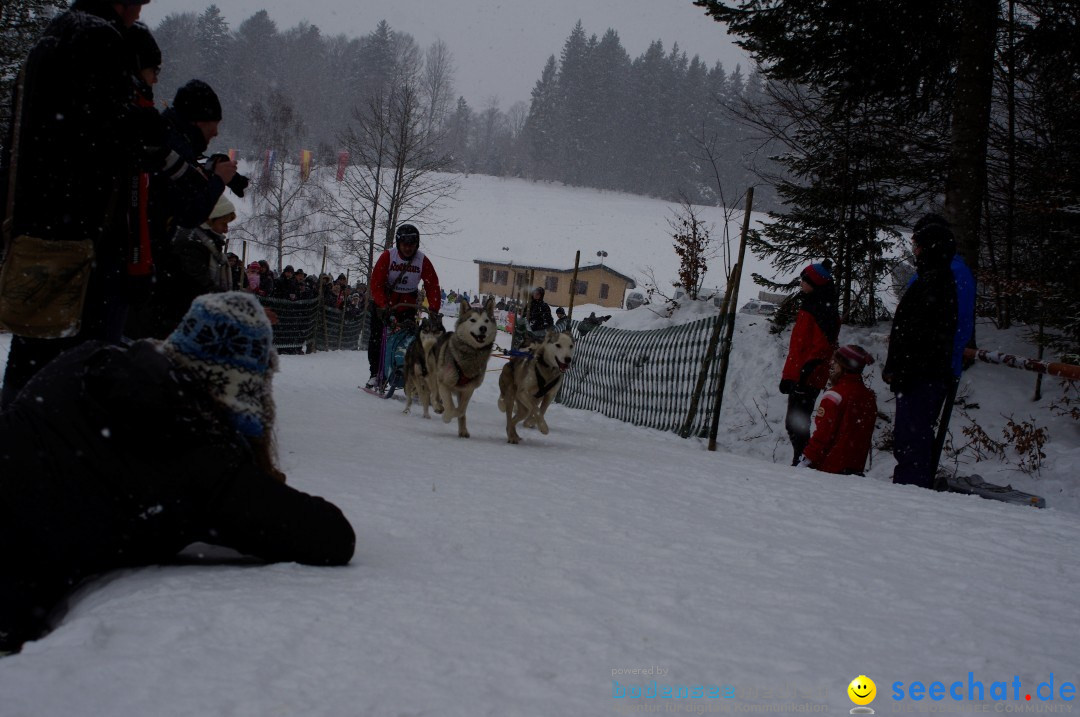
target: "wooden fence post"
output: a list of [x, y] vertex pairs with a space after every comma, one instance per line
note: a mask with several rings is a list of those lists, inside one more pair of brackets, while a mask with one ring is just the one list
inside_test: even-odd
[[571, 283], [569, 304], [567, 314], [567, 324], [568, 330], [571, 325], [576, 293], [576, 288], [580, 259], [580, 250], [577, 250], [575, 257], [575, 263]]
[[747, 191], [746, 200], [738, 260], [732, 272], [733, 276], [730, 282], [734, 287], [730, 293], [733, 299], [727, 307], [726, 328], [724, 341], [721, 350], [721, 365], [716, 397], [709, 434], [708, 451], [715, 451], [720, 411], [721, 411], [734, 329], [737, 298], [740, 283], [752, 207], [754, 190], [751, 186]]

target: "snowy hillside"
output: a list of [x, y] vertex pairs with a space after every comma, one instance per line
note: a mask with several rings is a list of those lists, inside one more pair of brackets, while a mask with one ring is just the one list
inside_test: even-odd
[[[674, 217], [679, 204], [622, 193], [570, 187], [552, 183], [471, 175], [458, 177], [460, 190], [438, 215], [440, 222], [432, 225], [417, 221], [422, 234], [421, 249], [431, 257], [444, 288], [473, 293], [479, 284], [477, 259], [573, 269], [576, 251], [581, 251], [581, 266], [600, 263], [597, 251], [608, 251], [604, 264], [643, 283], [651, 273], [669, 296], [671, 282], [678, 280], [678, 265], [668, 220]], [[722, 287], [726, 283], [721, 244], [725, 222], [722, 210], [714, 207], [696, 207], [713, 238], [718, 257], [710, 261], [704, 287]], [[750, 280], [750, 272], [770, 272], [768, 266], [749, 255], [740, 296], [756, 298], [758, 289]], [[319, 272], [321, 254], [286, 257], [283, 263]], [[729, 222], [733, 253], [737, 251], [743, 212], [741, 203]], [[266, 248], [248, 245], [248, 261], [265, 258], [276, 267], [277, 255]], [[237, 200], [239, 221], [250, 215], [250, 192], [245, 200]], [[342, 262], [330, 260], [326, 270], [335, 274], [349, 268]], [[246, 164], [242, 169], [249, 173], [257, 170]], [[229, 250], [240, 252], [234, 241]], [[754, 213], [755, 221], [766, 217]], [[428, 226], [438, 227], [433, 235]]]
[[[1039, 510], [891, 484], [892, 456], [876, 450], [868, 477], [844, 477], [791, 468], [778, 383], [788, 335], [772, 336], [761, 317], [739, 314], [717, 453], [689, 440], [555, 405], [548, 414], [551, 434], [523, 431], [521, 445], [507, 445], [492, 372], [469, 408], [470, 439], [459, 439], [454, 428], [356, 390], [367, 373], [363, 351], [283, 356], [275, 383], [281, 461], [292, 485], [338, 503], [357, 529], [357, 554], [348, 567], [252, 566], [218, 549], [195, 547], [177, 564], [113, 573], [82, 588], [56, 631], [0, 663], [0, 716], [377, 715], [575, 715], [632, 712], [806, 711], [842, 714], [851, 708], [846, 685], [859, 674], [877, 681], [877, 712], [983, 709], [998, 712], [1071, 707], [1063, 685], [1080, 680], [1076, 627], [1080, 606], [1080, 496], [1074, 468], [1080, 463], [1080, 426], [1051, 414], [1047, 406], [1060, 388], [1047, 380], [1043, 402], [1031, 403], [1033, 374], [978, 364], [963, 379], [969, 414], [997, 439], [1008, 415], [1049, 427], [1042, 474], [1030, 477], [997, 459], [962, 468], [1045, 495], [1049, 508]], [[502, 226], [527, 226], [529, 242], [538, 241], [544, 216], [517, 216], [529, 203], [490, 193], [522, 184], [540, 199], [544, 186], [475, 178], [477, 208], [459, 207], [463, 219], [502, 207]], [[648, 310], [614, 311], [608, 326], [645, 330], [695, 318], [712, 309], [694, 305], [667, 319]], [[581, 215], [610, 211], [611, 218], [634, 213], [627, 198], [583, 191]], [[486, 253], [489, 219], [458, 235], [454, 257]], [[914, 701], [907, 695], [936, 681], [962, 684], [963, 701]], [[841, 341], [858, 341], [881, 359], [888, 326], [842, 331]], [[633, 698], [656, 687], [716, 687], [717, 698]], [[978, 327], [982, 345], [1029, 354], [1017, 334]], [[875, 370], [871, 382], [883, 411], [891, 417], [892, 403]], [[966, 703], [970, 679], [986, 686], [985, 705]], [[667, 262], [668, 243], [657, 238], [650, 261]], [[1008, 683], [1008, 698], [991, 705], [991, 684]], [[1055, 700], [1043, 702], [1039, 684], [1052, 681]], [[601, 208], [614, 197], [627, 203], [624, 211]], [[660, 204], [638, 199], [642, 218]], [[0, 335], [0, 362], [6, 359], [9, 338]]]

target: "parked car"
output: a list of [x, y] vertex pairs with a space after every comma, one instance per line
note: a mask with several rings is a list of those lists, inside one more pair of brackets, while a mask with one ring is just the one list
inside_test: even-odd
[[768, 316], [774, 314], [779, 307], [777, 304], [762, 300], [752, 299], [742, 306], [739, 312]]
[[625, 309], [630, 310], [637, 308], [646, 303], [646, 299], [644, 293], [639, 291], [632, 291], [626, 296], [624, 304]]

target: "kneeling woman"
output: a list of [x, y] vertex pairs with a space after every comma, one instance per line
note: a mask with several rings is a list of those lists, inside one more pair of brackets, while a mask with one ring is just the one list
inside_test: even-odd
[[292, 561], [313, 565], [344, 565], [352, 558], [355, 538], [351, 525], [335, 505], [285, 485], [285, 476], [274, 465], [272, 437], [274, 414], [271, 380], [276, 365], [271, 326], [259, 302], [250, 294], [230, 292], [197, 297], [178, 328], [164, 341], [140, 341], [126, 347], [90, 342], [63, 354], [37, 373], [0, 418], [0, 651], [17, 651], [25, 641], [38, 638], [49, 629], [50, 613], [80, 580], [107, 570], [165, 562], [194, 541], [230, 547], [266, 561]]

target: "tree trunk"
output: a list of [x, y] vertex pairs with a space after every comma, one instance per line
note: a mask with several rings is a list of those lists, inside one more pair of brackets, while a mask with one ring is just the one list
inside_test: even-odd
[[986, 183], [986, 152], [989, 130], [997, 20], [999, 8], [997, 0], [961, 0], [961, 33], [957, 56], [955, 97], [953, 102], [949, 168], [945, 189], [945, 211], [953, 226], [959, 251], [973, 272], [978, 268], [980, 218]]

